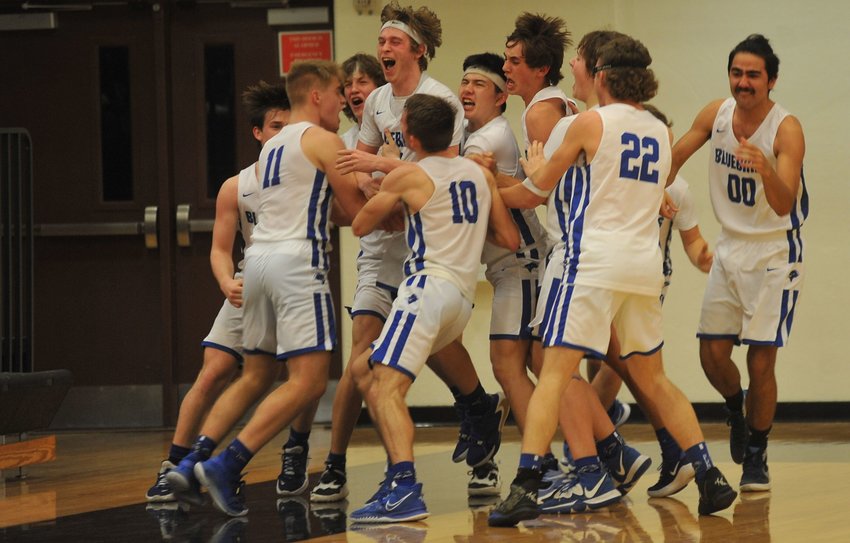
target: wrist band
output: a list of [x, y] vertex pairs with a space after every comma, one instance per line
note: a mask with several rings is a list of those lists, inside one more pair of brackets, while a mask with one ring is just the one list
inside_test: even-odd
[[532, 179], [527, 177], [523, 180], [521, 184], [528, 190], [534, 194], [542, 198], [546, 198], [549, 196], [549, 192], [540, 189], [533, 183]]

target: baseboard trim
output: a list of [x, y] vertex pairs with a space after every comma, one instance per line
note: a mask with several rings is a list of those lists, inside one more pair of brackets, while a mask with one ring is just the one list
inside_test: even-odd
[[[775, 422], [850, 422], [850, 402], [782, 402], [777, 405]], [[410, 408], [411, 416], [415, 424], [420, 426], [437, 425], [451, 425], [457, 423], [457, 416], [453, 406], [417, 406]], [[725, 422], [727, 416], [723, 404], [717, 403], [693, 403], [698, 419], [702, 422]], [[632, 404], [632, 413], [627, 423], [646, 423], [648, 419], [637, 405]], [[358, 425], [370, 425], [370, 419], [364, 407], [358, 419]], [[514, 422], [512, 415], [508, 420], [509, 425]]]

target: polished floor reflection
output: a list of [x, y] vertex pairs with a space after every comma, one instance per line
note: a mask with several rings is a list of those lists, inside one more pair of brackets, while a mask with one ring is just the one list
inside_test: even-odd
[[[850, 479], [850, 424], [778, 424], [772, 436], [769, 461], [773, 488], [772, 492], [742, 494], [729, 509], [709, 518], [696, 515], [697, 491], [693, 484], [673, 498], [648, 499], [645, 489], [655, 482], [656, 472], [650, 471], [621, 504], [590, 514], [545, 516], [512, 529], [487, 527], [486, 518], [493, 501], [466, 498], [466, 468], [450, 461], [456, 430], [449, 428], [417, 429], [417, 468], [431, 516], [426, 521], [396, 525], [350, 525], [346, 516], [372, 494], [382, 474], [384, 456], [370, 429], [358, 429], [348, 458], [351, 494], [346, 502], [316, 506], [301, 498], [282, 500], [276, 496], [273, 481], [279, 470], [279, 453], [273, 446], [263, 450], [251, 463], [245, 490], [250, 511], [245, 519], [229, 519], [209, 505], [189, 509], [174, 503], [153, 506], [143, 503], [143, 493], [153, 481], [159, 458], [167, 451], [169, 432], [98, 432], [58, 434], [57, 462], [29, 468], [27, 479], [8, 478], [0, 484], [0, 541], [31, 542], [73, 541], [274, 542], [297, 541], [403, 542], [448, 541], [457, 543], [494, 541], [599, 542], [783, 542], [850, 541], [850, 496], [846, 490]], [[732, 483], [738, 480], [741, 470], [728, 459], [725, 424], [704, 424], [711, 452]], [[630, 442], [657, 460], [658, 452], [648, 425], [628, 424], [621, 430]], [[509, 429], [499, 456], [505, 480], [511, 479], [520, 447], [515, 429]], [[310, 469], [313, 480], [318, 476], [329, 442], [328, 430], [316, 429], [313, 434]]]

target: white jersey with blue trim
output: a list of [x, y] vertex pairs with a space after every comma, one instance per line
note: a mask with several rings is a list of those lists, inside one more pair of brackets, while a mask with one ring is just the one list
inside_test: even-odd
[[568, 217], [568, 235], [566, 241], [565, 284], [583, 284], [612, 290], [659, 297], [663, 284], [661, 253], [658, 243], [658, 214], [663, 197], [664, 186], [671, 167], [671, 150], [667, 127], [650, 113], [623, 103], [615, 103], [595, 109], [602, 121], [603, 129], [598, 148], [591, 162], [585, 167], [576, 167], [572, 193]]
[[526, 107], [521, 116], [521, 124], [523, 135], [524, 144], [526, 149], [532, 144], [529, 139], [525, 121], [527, 113], [536, 103], [547, 100], [554, 99], [559, 99], [563, 101], [567, 117], [571, 115], [570, 103], [575, 103], [559, 88], [553, 85], [542, 89], [537, 92]]
[[340, 136], [346, 149], [355, 149], [359, 138], [359, 125], [355, 123], [355, 124], [348, 129], [345, 133]]
[[[554, 188], [550, 193], [547, 200], [546, 222], [545, 226], [550, 245], [549, 253], [551, 254], [564, 246], [568, 228], [567, 226], [570, 202], [572, 197], [573, 179], [576, 170], [575, 166], [570, 166], [567, 171], [563, 174]], [[543, 150], [544, 157], [548, 160], [561, 145], [568, 129], [577, 116], [572, 114], [559, 120], [552, 130]], [[584, 164], [583, 157], [578, 162]]]
[[[359, 140], [368, 146], [377, 148], [385, 143], [385, 130], [389, 130], [390, 134], [401, 153], [401, 161], [416, 161], [415, 153], [406, 146], [402, 133], [401, 120], [404, 104], [409, 96], [400, 97], [394, 96], [391, 84], [387, 83], [371, 92], [366, 100], [360, 129]], [[453, 105], [456, 111], [453, 135], [450, 146], [460, 145], [463, 131], [463, 110], [462, 105], [454, 93], [447, 87], [423, 72], [416, 88], [411, 94], [424, 94], [443, 98]]]
[[[734, 235], [753, 236], [780, 234], [801, 227], [808, 214], [808, 198], [802, 168], [800, 172], [801, 180], [795, 204], [789, 214], [780, 216], [771, 208], [765, 195], [762, 178], [758, 173], [741, 165], [734, 156], [739, 143], [733, 131], [732, 121], [736, 105], [734, 98], [728, 98], [721, 105], [713, 124], [711, 136], [711, 153], [709, 159], [709, 177], [710, 195], [715, 216], [724, 229]], [[789, 113], [778, 104], [774, 104], [764, 120], [748, 141], [760, 149], [771, 166], [775, 168], [777, 160], [773, 150], [777, 132], [781, 123]]]
[[312, 266], [327, 269], [329, 265], [327, 253], [330, 237], [330, 213], [332, 198], [332, 191], [327, 181], [325, 173], [318, 169], [305, 155], [301, 145], [303, 134], [309, 129], [322, 129], [308, 121], [286, 126], [265, 144], [260, 155], [259, 173], [263, 176], [259, 182], [259, 199], [258, 214], [263, 218], [254, 229], [254, 244], [288, 241], [309, 241], [312, 247]]
[[[238, 174], [237, 186], [238, 228], [241, 234], [243, 241], [242, 254], [250, 247], [253, 241], [253, 231], [258, 221], [258, 214], [259, 184], [257, 175], [258, 161], [242, 170]], [[244, 268], [244, 256], [237, 265], [237, 269], [240, 273]]]
[[669, 284], [673, 270], [670, 244], [672, 237], [673, 230], [682, 231], [690, 230], [698, 225], [698, 217], [695, 204], [686, 180], [678, 174], [673, 181], [665, 190], [678, 210], [672, 220], [659, 215], [659, 243], [663, 258], [663, 271], [665, 279], [665, 286]]
[[[489, 152], [493, 153], [498, 170], [505, 175], [520, 179], [525, 177], [519, 162], [520, 152], [508, 120], [504, 116], [499, 115], [474, 132], [468, 132], [468, 123], [464, 122], [464, 137], [461, 153], [464, 156]], [[512, 208], [510, 211], [520, 233], [521, 242], [518, 250], [514, 252], [486, 241], [480, 262], [490, 268], [511, 255], [539, 260], [547, 245], [546, 234], [540, 223], [535, 211], [531, 209], [520, 210]]]
[[491, 203], [491, 194], [484, 174], [476, 163], [462, 157], [447, 158], [431, 156], [418, 161], [418, 165], [431, 179], [434, 185], [434, 193], [418, 212], [407, 214], [405, 234], [410, 253], [404, 264], [405, 276], [420, 274], [440, 276], [452, 282], [470, 302], [474, 299], [481, 253], [487, 233]]

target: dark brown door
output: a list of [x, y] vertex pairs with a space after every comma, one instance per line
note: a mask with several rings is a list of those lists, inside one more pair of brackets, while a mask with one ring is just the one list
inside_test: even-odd
[[[75, 385], [58, 417], [58, 426], [143, 426], [173, 423], [176, 417], [177, 385], [193, 381], [202, 358], [200, 344], [223, 300], [209, 270], [210, 232], [217, 189], [223, 180], [254, 161], [259, 153], [240, 105], [241, 90], [260, 79], [278, 80], [276, 29], [268, 26], [265, 9], [235, 8], [229, 3], [130, 3], [124, 4], [96, 3], [90, 10], [57, 12], [55, 29], [0, 32], [0, 125], [26, 128], [32, 137], [34, 198], [35, 249], [33, 358], [36, 370], [70, 368]], [[146, 214], [151, 235], [144, 237]]]

